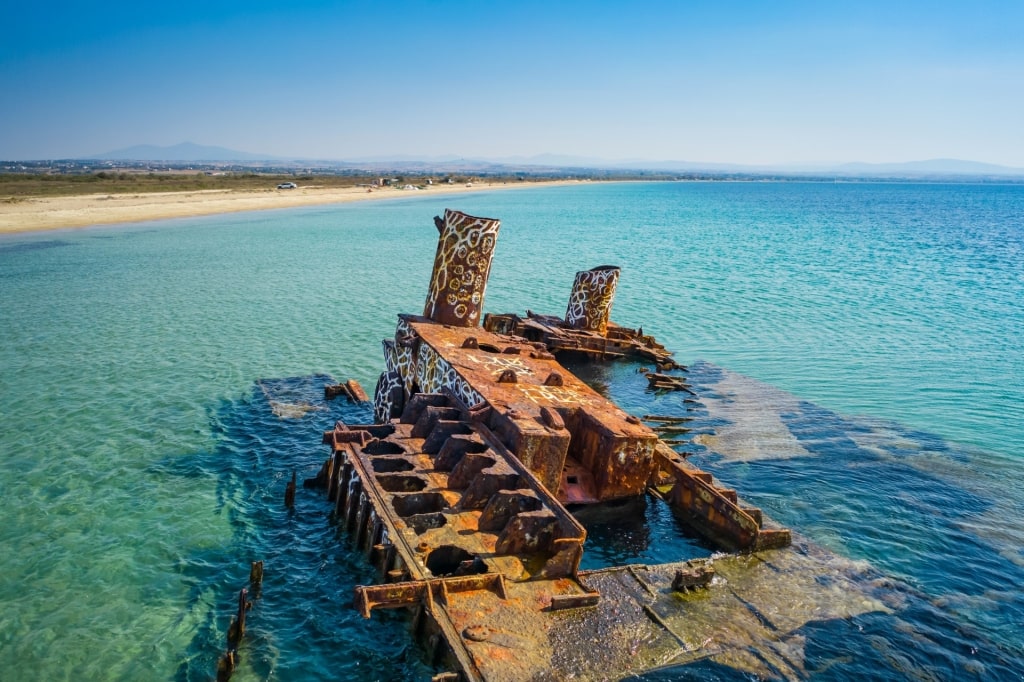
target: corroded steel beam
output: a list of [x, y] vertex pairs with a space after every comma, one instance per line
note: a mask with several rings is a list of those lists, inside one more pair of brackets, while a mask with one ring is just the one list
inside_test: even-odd
[[762, 528], [762, 512], [755, 508], [740, 507], [735, 491], [714, 486], [711, 475], [693, 467], [668, 446], [661, 442], [656, 449], [656, 455], [661, 469], [671, 477], [673, 483], [667, 494], [662, 495], [674, 506], [679, 509], [690, 523], [702, 534], [720, 545], [734, 550], [755, 551], [788, 546], [792, 540], [789, 529]]

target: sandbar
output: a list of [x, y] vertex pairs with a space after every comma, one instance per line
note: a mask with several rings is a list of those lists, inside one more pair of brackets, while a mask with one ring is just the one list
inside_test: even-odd
[[150, 193], [98, 194], [52, 197], [34, 197], [0, 203], [0, 234], [41, 231], [228, 213], [374, 200], [386, 200], [498, 190], [507, 190], [577, 184], [579, 180], [556, 180], [504, 183], [474, 183], [470, 185], [432, 185], [421, 190], [401, 189], [393, 187], [368, 188], [364, 187], [323, 187], [299, 185], [296, 189], [231, 190], [227, 189]]

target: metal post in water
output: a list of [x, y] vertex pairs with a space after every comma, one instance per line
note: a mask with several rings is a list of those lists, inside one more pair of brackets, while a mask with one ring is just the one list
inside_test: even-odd
[[604, 265], [589, 270], [577, 272], [565, 317], [566, 323], [573, 328], [596, 332], [602, 335], [606, 334], [609, 321], [611, 308], [620, 272], [617, 266]]
[[477, 327], [480, 322], [485, 291], [500, 222], [496, 219], [475, 217], [446, 208], [443, 220], [435, 216], [435, 223], [440, 233], [429, 290], [423, 315], [438, 323], [460, 327]]

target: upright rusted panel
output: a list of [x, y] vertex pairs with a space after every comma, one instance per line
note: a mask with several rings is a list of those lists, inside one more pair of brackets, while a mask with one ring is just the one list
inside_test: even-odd
[[486, 286], [500, 222], [496, 219], [475, 217], [446, 208], [443, 221], [439, 218], [434, 219], [440, 232], [431, 281], [423, 315], [438, 323], [461, 327], [475, 327], [479, 325]]
[[611, 308], [620, 272], [618, 267], [605, 265], [585, 271], [577, 272], [575, 279], [566, 314], [566, 323], [573, 328], [596, 332], [602, 335], [607, 333]]

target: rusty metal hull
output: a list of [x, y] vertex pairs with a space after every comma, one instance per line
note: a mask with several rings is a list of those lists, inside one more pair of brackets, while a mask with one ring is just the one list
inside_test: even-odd
[[[685, 428], [671, 423], [652, 428], [594, 391], [558, 362], [556, 355], [571, 353], [594, 359], [638, 357], [653, 361], [662, 372], [681, 368], [651, 335], [612, 323], [608, 318], [619, 270], [608, 265], [578, 274], [566, 319], [541, 315], [487, 315], [481, 328], [478, 317], [499, 222], [450, 211], [435, 220], [441, 233], [424, 316], [400, 315], [394, 337], [383, 341], [385, 366], [374, 395], [375, 424], [338, 425], [322, 437], [332, 452], [318, 477], [355, 546], [378, 569], [381, 583], [356, 588], [355, 604], [365, 617], [380, 608], [411, 608], [417, 632], [429, 642], [430, 659], [451, 669], [447, 678], [473, 680], [563, 679], [572, 675], [595, 680], [665, 664], [667, 651], [691, 650], [689, 642], [661, 611], [675, 603], [658, 595], [683, 591], [712, 581], [711, 566], [626, 567], [584, 575], [578, 571], [587, 533], [566, 506], [654, 494], [671, 504], [694, 530], [725, 551], [760, 552], [790, 544], [789, 530], [766, 527], [760, 510], [742, 505], [735, 491], [716, 485], [711, 475], [688, 464], [658, 434]], [[631, 635], [616, 629], [623, 613], [637, 614], [647, 631], [624, 658], [621, 650]], [[606, 667], [587, 666], [578, 656], [598, 643], [616, 655]], [[685, 390], [682, 380], [668, 382]]]

